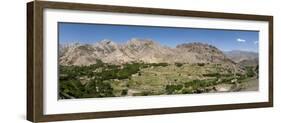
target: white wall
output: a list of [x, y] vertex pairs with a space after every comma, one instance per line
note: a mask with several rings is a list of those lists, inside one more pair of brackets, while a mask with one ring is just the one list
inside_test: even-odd
[[[274, 104], [275, 102], [274, 108], [252, 109], [225, 111], [218, 111], [194, 113], [190, 113], [166, 115], [143, 116], [135, 117], [113, 118], [93, 120], [71, 121], [67, 122], [79, 122], [88, 123], [92, 122], [101, 123], [114, 123], [118, 122], [127, 123], [160, 122], [190, 122], [190, 123], [194, 122], [198, 123], [205, 122], [213, 122], [222, 123], [226, 122], [230, 123], [243, 122], [266, 122], [270, 120], [275, 121], [281, 120], [280, 116], [281, 112], [281, 76], [277, 74], [281, 72], [281, 56], [277, 54], [281, 51], [281, 38], [279, 34], [281, 33], [281, 15], [279, 12], [280, 3], [276, 0], [215, 0], [153, 0], [105, 0], [101, 1], [97, 0], [81, 0], [84, 1], [94, 1], [98, 4], [123, 5], [133, 6], [152, 7], [193, 10], [208, 11], [241, 13], [250, 14], [259, 14], [274, 15], [274, 62], [274, 95]], [[26, 1], [22, 0], [6, 0], [1, 2], [0, 7], [1, 11], [0, 28], [1, 32], [0, 39], [1, 44], [0, 47], [0, 68], [1, 84], [0, 89], [1, 93], [0, 110], [0, 122], [20, 123], [25, 122], [26, 98], [26, 17]]]

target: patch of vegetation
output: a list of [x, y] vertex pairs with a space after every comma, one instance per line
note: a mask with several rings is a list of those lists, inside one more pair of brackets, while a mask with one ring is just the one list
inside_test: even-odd
[[165, 87], [166, 91], [166, 93], [169, 94], [173, 94], [177, 91], [181, 90], [183, 87], [183, 85], [178, 84], [180, 85], [166, 85], [166, 89]]
[[184, 66], [183, 65], [183, 63], [179, 63], [177, 62], [174, 64], [178, 67]]
[[198, 66], [205, 66], [205, 63], [197, 63]]
[[[166, 63], [154, 63], [150, 64], [138, 63], [131, 63], [120, 65], [115, 65], [103, 63], [102, 61], [98, 60], [96, 64], [94, 64], [87, 66], [60, 66], [60, 79], [59, 83], [60, 89], [60, 98], [66, 99], [69, 98], [79, 98], [102, 97], [111, 97], [115, 96], [113, 93], [114, 88], [112, 88], [110, 83], [107, 83], [104, 81], [116, 79], [119, 80], [123, 80], [130, 79], [132, 75], [137, 73], [140, 77], [141, 76], [140, 69], [142, 69], [150, 67], [160, 67], [158, 66], [164, 67], [169, 65]], [[121, 92], [121, 96], [127, 94], [128, 89], [126, 89]], [[83, 86], [82, 81], [86, 81], [84, 86]]]
[[218, 73], [205, 73], [207, 74], [203, 74], [203, 76], [208, 77], [219, 77], [221, 75]]
[[169, 65], [168, 63], [150, 63], [149, 66], [156, 66], [154, 67], [160, 66], [165, 67]]
[[254, 77], [255, 75], [255, 70], [253, 66], [247, 66], [245, 67], [246, 71], [248, 77]]
[[127, 96], [127, 94], [141, 96], [155, 95], [172, 94], [180, 94], [199, 93], [204, 92], [206, 88], [224, 83], [231, 83], [233, 79], [239, 82], [250, 77], [256, 76], [257, 67], [245, 67], [246, 74], [242, 73], [231, 73], [231, 71], [224, 69], [222, 65], [200, 63], [196, 64], [191, 64], [177, 63], [173, 64], [163, 63], [130, 63], [119, 65], [108, 64], [98, 60], [97, 63], [87, 66], [59, 66], [59, 96], [61, 99], [84, 98], [112, 97]]

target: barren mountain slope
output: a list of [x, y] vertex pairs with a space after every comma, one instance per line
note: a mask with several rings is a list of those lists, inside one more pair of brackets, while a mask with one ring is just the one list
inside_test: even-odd
[[175, 62], [184, 63], [220, 63], [227, 64], [231, 66], [235, 66], [235, 63], [230, 60], [224, 55], [222, 51], [211, 45], [199, 43], [195, 43], [181, 44], [174, 48], [163, 46], [156, 42], [151, 40], [143, 39], [132, 39], [124, 44], [117, 44], [112, 41], [108, 40], [104, 40], [95, 44], [70, 44], [66, 46], [60, 46], [59, 53], [59, 63], [62, 65], [86, 65], [95, 64], [96, 60], [100, 60], [106, 63], [117, 64], [128, 63], [133, 62], [156, 63], [163, 63], [161, 62], [170, 63], [177, 63]]

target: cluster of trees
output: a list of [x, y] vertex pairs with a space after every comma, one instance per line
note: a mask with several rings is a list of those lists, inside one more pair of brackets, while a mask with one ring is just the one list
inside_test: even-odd
[[205, 63], [197, 63], [198, 66], [205, 66]]
[[218, 84], [218, 79], [216, 78], [214, 79], [199, 80], [197, 79], [193, 80], [186, 82], [185, 82], [182, 84], [178, 84], [166, 85], [166, 93], [169, 94], [176, 94], [181, 93], [186, 94], [191, 93], [195, 93], [200, 89], [210, 86], [217, 84]]
[[183, 87], [183, 85], [179, 84], [175, 85], [166, 85], [166, 88], [165, 89], [167, 94], [174, 94], [181, 90]]
[[[207, 73], [202, 75], [205, 77], [215, 77], [219, 78], [226, 77], [233, 77], [236, 75], [233, 73], [219, 73], [215, 72], [217, 73]], [[238, 74], [240, 76], [243, 74]]]
[[184, 66], [183, 65], [183, 63], [179, 63], [177, 62], [174, 64], [178, 67]]
[[220, 73], [205, 73], [207, 74], [203, 74], [203, 76], [208, 77], [219, 77], [220, 75]]
[[245, 68], [247, 77], [254, 77], [256, 74], [257, 68], [256, 68], [252, 66], [246, 66]]
[[183, 84], [178, 84], [166, 85], [166, 93], [169, 94], [180, 94], [178, 93], [184, 94], [197, 93], [201, 93], [208, 90], [205, 89], [207, 89], [206, 87], [214, 86], [219, 84], [226, 83], [230, 84], [233, 79], [236, 79], [236, 77], [232, 76], [230, 77], [220, 77], [222, 78], [215, 77], [211, 79], [207, 79], [201, 80], [197, 79], [186, 82], [183, 82]]
[[[169, 65], [166, 63], [153, 63], [149, 64], [141, 63], [131, 63], [119, 65], [114, 65], [101, 62], [103, 61], [98, 60], [96, 64], [94, 64], [87, 66], [60, 66], [59, 71], [60, 76], [59, 78], [59, 82], [60, 92], [59, 94], [60, 98], [64, 99], [75, 98], [82, 98], [105, 97], [111, 97], [115, 96], [113, 92], [114, 89], [112, 87], [110, 81], [105, 81], [107, 80], [111, 80], [116, 79], [120, 80], [125, 79], [129, 79], [132, 75], [137, 73], [140, 74], [139, 72], [141, 68], [145, 68], [153, 66], [162, 66], [164, 67]], [[123, 95], [127, 94], [127, 90], [123, 90], [122, 95]], [[86, 84], [82, 84], [82, 81], [86, 81]]]
[[79, 80], [61, 81], [60, 82], [60, 98], [63, 99], [79, 98], [83, 98], [102, 97], [113, 97], [113, 89], [109, 83], [105, 83], [99, 80], [95, 80], [91, 79], [89, 83], [86, 85], [82, 85], [80, 81]]

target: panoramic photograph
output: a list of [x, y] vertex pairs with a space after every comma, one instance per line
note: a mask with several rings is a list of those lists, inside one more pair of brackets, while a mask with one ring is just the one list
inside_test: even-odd
[[240, 92], [259, 91], [259, 31], [241, 30], [211, 29], [179, 27], [169, 27], [147, 26], [99, 24], [78, 23], [58, 22], [58, 29], [58, 99], [65, 99], [100, 98], [113, 97], [123, 97], [146, 96], [195, 94]]

